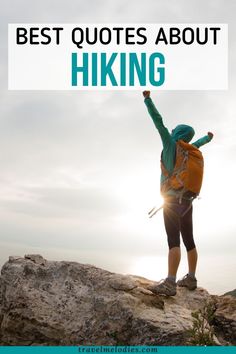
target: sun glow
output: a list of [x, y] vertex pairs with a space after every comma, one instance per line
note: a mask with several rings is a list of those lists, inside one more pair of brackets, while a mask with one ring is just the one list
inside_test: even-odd
[[164, 256], [145, 256], [139, 258], [131, 264], [130, 273], [134, 275], [142, 276], [151, 280], [157, 281], [165, 277], [167, 272], [167, 264], [166, 257]]
[[135, 214], [139, 214], [139, 213], [147, 215], [150, 210], [154, 207], [160, 207], [163, 203], [163, 199], [159, 192], [159, 181], [156, 180], [155, 177], [150, 177], [148, 173], [145, 172], [140, 176], [136, 174], [127, 176], [126, 175], [126, 179], [120, 178], [116, 186], [116, 193], [119, 198], [125, 206], [128, 213]]

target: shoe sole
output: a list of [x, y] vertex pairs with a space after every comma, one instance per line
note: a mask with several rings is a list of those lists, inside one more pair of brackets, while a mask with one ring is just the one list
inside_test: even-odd
[[190, 287], [186, 285], [181, 285], [177, 284], [178, 287], [184, 287], [191, 291], [192, 291], [198, 288], [197, 287], [197, 286]]

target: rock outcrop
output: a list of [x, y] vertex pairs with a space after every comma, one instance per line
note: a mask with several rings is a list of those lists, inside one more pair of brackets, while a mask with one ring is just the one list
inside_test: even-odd
[[41, 255], [27, 255], [23, 257], [9, 257], [9, 261], [5, 263], [1, 271], [0, 284], [0, 345], [130, 345], [187, 345], [189, 338], [189, 330], [192, 326], [193, 320], [191, 313], [199, 309], [209, 300], [214, 301], [215, 309], [213, 327], [219, 344], [231, 345], [236, 343], [236, 299], [230, 296], [212, 296], [205, 290], [201, 288], [191, 292], [183, 288], [179, 289], [175, 297], [154, 296], [146, 287], [152, 282], [144, 278], [128, 275], [115, 274], [90, 265], [64, 261], [58, 262], [45, 260]]
[[228, 292], [223, 295], [230, 295], [236, 297], [236, 289], [233, 290]]

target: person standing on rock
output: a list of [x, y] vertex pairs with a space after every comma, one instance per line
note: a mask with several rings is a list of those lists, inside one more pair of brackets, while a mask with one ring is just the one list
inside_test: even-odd
[[[205, 136], [191, 144], [189, 144], [195, 133], [193, 127], [183, 124], [179, 125], [170, 133], [163, 123], [162, 117], [156, 108], [150, 96], [150, 91], [143, 91], [145, 105], [161, 137], [163, 148], [161, 155], [161, 192], [164, 199], [163, 212], [165, 229], [169, 248], [168, 259], [168, 276], [163, 280], [148, 287], [155, 294], [171, 296], [175, 295], [177, 286], [184, 287], [194, 291], [197, 287], [197, 280], [195, 276], [198, 256], [193, 236], [192, 211], [193, 211], [192, 202], [195, 197], [199, 194], [201, 186], [203, 174], [203, 159], [199, 148], [212, 140], [213, 134], [210, 132]], [[180, 246], [180, 233], [187, 251], [188, 267], [188, 273], [180, 280], [176, 284], [176, 277], [181, 257]]]

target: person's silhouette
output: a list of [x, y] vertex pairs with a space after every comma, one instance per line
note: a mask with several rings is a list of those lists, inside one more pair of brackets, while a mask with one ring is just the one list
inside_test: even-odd
[[[164, 200], [163, 214], [169, 249], [168, 260], [168, 274], [166, 278], [158, 283], [149, 286], [149, 290], [157, 294], [162, 294], [172, 296], [176, 294], [176, 285], [186, 287], [190, 290], [196, 289], [197, 285], [197, 280], [195, 276], [197, 261], [197, 252], [193, 236], [192, 211], [192, 206], [193, 194], [186, 191], [179, 199], [179, 192], [170, 186], [164, 193], [162, 188], [161, 188]], [[179, 125], [170, 133], [163, 123], [162, 117], [156, 108], [150, 96], [150, 91], [144, 91], [143, 94], [148, 111], [161, 137], [163, 148], [161, 156], [162, 167], [161, 182], [161, 187], [165, 184], [166, 177], [163, 171], [167, 171], [167, 175], [171, 176], [175, 168], [176, 160], [176, 150], [177, 142], [181, 141], [187, 143], [191, 141], [195, 133], [193, 127], [183, 124]], [[187, 251], [188, 267], [188, 273], [180, 280], [176, 284], [176, 277], [181, 257], [180, 246], [180, 233]], [[214, 135], [209, 131], [207, 135], [192, 143], [195, 148], [199, 148], [203, 145], [211, 141]]]

